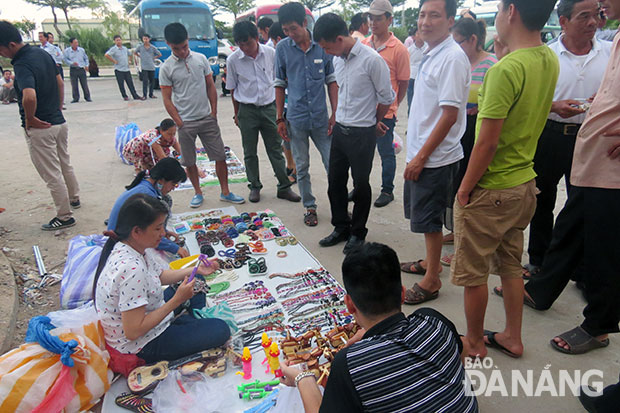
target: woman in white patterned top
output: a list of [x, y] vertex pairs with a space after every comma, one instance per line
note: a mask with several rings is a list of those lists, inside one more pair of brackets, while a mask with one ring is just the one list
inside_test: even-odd
[[[192, 268], [171, 270], [158, 263], [153, 250], [165, 235], [165, 222], [168, 211], [160, 201], [148, 195], [138, 194], [129, 198], [121, 208], [116, 229], [104, 247], [96, 274], [94, 286], [95, 305], [103, 327], [107, 344], [122, 353], [136, 354], [148, 363], [163, 360], [174, 360], [206, 349], [223, 345], [231, 337], [227, 323], [218, 319], [196, 319], [189, 315], [184, 315], [174, 320], [173, 312], [190, 299], [190, 308], [204, 308], [205, 300], [203, 293], [194, 297], [194, 280], [188, 281]], [[218, 268], [216, 261], [207, 267], [201, 264], [197, 272], [206, 276]], [[180, 282], [176, 292], [170, 287], [164, 292], [161, 285], [173, 285]]]

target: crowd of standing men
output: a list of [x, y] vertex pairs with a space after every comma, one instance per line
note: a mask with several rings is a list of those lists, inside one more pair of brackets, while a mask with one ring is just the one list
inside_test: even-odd
[[[309, 142], [314, 142], [326, 171], [333, 232], [319, 242], [324, 248], [346, 242], [344, 253], [359, 249], [365, 242], [373, 195], [369, 181], [376, 147], [381, 157], [382, 185], [374, 206], [383, 207], [394, 200], [396, 160], [392, 143], [398, 105], [408, 96], [407, 155], [403, 186], [403, 207], [412, 232], [424, 234], [426, 251], [424, 259], [401, 263], [401, 271], [423, 275], [423, 279], [402, 293], [405, 304], [419, 304], [439, 297], [443, 225], [454, 231], [455, 256], [448, 257], [453, 284], [463, 286], [467, 332], [463, 339], [465, 356], [485, 357], [489, 346], [518, 358], [524, 351], [521, 329], [523, 304], [542, 311], [549, 308], [571, 279], [578, 281], [588, 302], [581, 325], [550, 340], [553, 348], [566, 354], [580, 354], [609, 345], [609, 334], [619, 332], [619, 221], [613, 218], [620, 207], [620, 92], [618, 78], [620, 55], [618, 35], [613, 43], [596, 39], [602, 13], [613, 20], [620, 17], [620, 1], [561, 0], [557, 10], [564, 34], [551, 47], [542, 43], [540, 33], [554, 7], [555, 1], [502, 0], [498, 6], [493, 55], [484, 51], [486, 31], [483, 23], [464, 16], [455, 25], [455, 0], [422, 0], [417, 30], [412, 30], [407, 49], [389, 30], [394, 12], [389, 0], [374, 0], [366, 15], [356, 16], [349, 27], [337, 14], [328, 13], [319, 18], [310, 34], [303, 5], [292, 2], [280, 7], [275, 25], [239, 21], [232, 29], [237, 49], [227, 60], [226, 89], [231, 92], [235, 122], [241, 132], [251, 202], [259, 202], [261, 187], [257, 149], [260, 133], [277, 182], [276, 197], [304, 204], [304, 224], [315, 227], [319, 220], [309, 172]], [[41, 47], [55, 59], [44, 58], [40, 50], [23, 44], [18, 32], [4, 21], [0, 25], [0, 54], [12, 58], [20, 112], [33, 163], [52, 192], [58, 215], [42, 229], [56, 229], [74, 225], [71, 209], [80, 206], [77, 183], [68, 159], [66, 124], [61, 112], [63, 96], [62, 61], [70, 65], [74, 99], [88, 60], [76, 41], [58, 57], [59, 49], [48, 41]], [[204, 202], [196, 165], [195, 139], [199, 137], [210, 159], [215, 161], [223, 202], [243, 203], [245, 199], [229, 191], [224, 147], [217, 120], [217, 93], [207, 58], [189, 50], [187, 29], [178, 22], [165, 27], [165, 39], [173, 54], [159, 68], [164, 107], [178, 128], [182, 160], [196, 193], [189, 206], [197, 208]], [[493, 290], [505, 300], [506, 329], [497, 333], [483, 330], [490, 272], [500, 275], [502, 286]], [[127, 84], [134, 99], [146, 99], [148, 88], [138, 97], [128, 71], [129, 53], [119, 36], [105, 56], [115, 64], [115, 73], [123, 99], [128, 100], [123, 84]], [[290, 142], [301, 196], [292, 191], [281, 141]], [[553, 214], [558, 182], [566, 178], [569, 199], [553, 224]], [[524, 268], [521, 264], [525, 228], [530, 225], [529, 262]], [[149, 62], [158, 57], [146, 38], [137, 53]], [[273, 46], [260, 43], [259, 31], [270, 40]], [[91, 98], [85, 80], [82, 85], [86, 100]], [[350, 171], [354, 190], [346, 189]]]

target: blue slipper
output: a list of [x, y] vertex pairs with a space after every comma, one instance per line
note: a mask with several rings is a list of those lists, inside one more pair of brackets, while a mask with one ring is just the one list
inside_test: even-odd
[[223, 201], [232, 203], [237, 204], [242, 204], [245, 202], [244, 198], [235, 194], [231, 192], [227, 195], [220, 194], [220, 200]]
[[204, 200], [203, 196], [199, 194], [196, 194], [192, 199], [189, 206], [192, 208], [197, 208], [201, 206]]

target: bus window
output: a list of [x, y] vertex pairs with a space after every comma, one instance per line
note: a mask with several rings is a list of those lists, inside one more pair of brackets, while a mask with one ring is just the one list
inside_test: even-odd
[[178, 22], [184, 25], [188, 31], [189, 39], [196, 39], [201, 40], [216, 38], [215, 27], [211, 13], [209, 10], [202, 8], [182, 7], [184, 8], [161, 8], [149, 9], [144, 12], [143, 19], [143, 26], [145, 30], [151, 37], [153, 41], [164, 41], [164, 29], [169, 23]]

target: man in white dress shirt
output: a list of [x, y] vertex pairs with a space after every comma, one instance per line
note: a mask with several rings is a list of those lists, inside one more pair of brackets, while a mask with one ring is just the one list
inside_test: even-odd
[[[389, 128], [379, 120], [383, 119], [396, 97], [391, 85], [389, 69], [384, 59], [374, 50], [364, 45], [357, 39], [350, 36], [346, 24], [342, 18], [333, 13], [327, 13], [317, 20], [314, 29], [314, 38], [327, 53], [335, 56], [333, 64], [339, 89], [336, 116], [336, 124], [333, 130], [328, 177], [328, 194], [331, 204], [333, 232], [318, 243], [322, 246], [332, 246], [347, 240], [344, 250], [344, 254], [363, 245], [368, 231], [366, 226], [371, 204], [371, 189], [369, 180], [376, 144], [376, 138], [385, 134]], [[354, 205], [352, 217], [348, 215], [347, 207], [348, 203], [347, 184], [349, 177], [349, 168], [353, 179], [354, 189], [353, 201]]]
[[576, 136], [586, 115], [587, 100], [597, 92], [610, 56], [612, 42], [598, 40], [595, 36], [599, 19], [599, 8], [596, 0], [561, 0], [557, 10], [563, 31], [558, 41], [549, 46], [558, 56], [560, 67], [560, 74], [556, 85], [552, 107], [544, 130], [539, 139], [534, 161], [534, 169], [537, 174], [536, 185], [540, 192], [537, 196], [536, 212], [531, 222], [528, 248], [529, 264], [525, 266], [526, 276], [535, 275], [541, 267], [545, 253], [551, 242], [558, 182], [564, 177], [570, 194], [570, 177]]
[[230, 90], [234, 107], [234, 121], [241, 131], [247, 177], [250, 189], [249, 200], [254, 203], [260, 201], [260, 191], [263, 186], [260, 180], [259, 165], [257, 150], [259, 132], [261, 134], [270, 163], [278, 181], [277, 197], [298, 203], [302, 198], [290, 189], [292, 182], [288, 179], [285, 162], [281, 147], [283, 141], [277, 132], [275, 96], [275, 49], [259, 43], [258, 30], [255, 24], [246, 20], [235, 24], [233, 28], [233, 37], [239, 48], [227, 58], [227, 69], [226, 88]]

